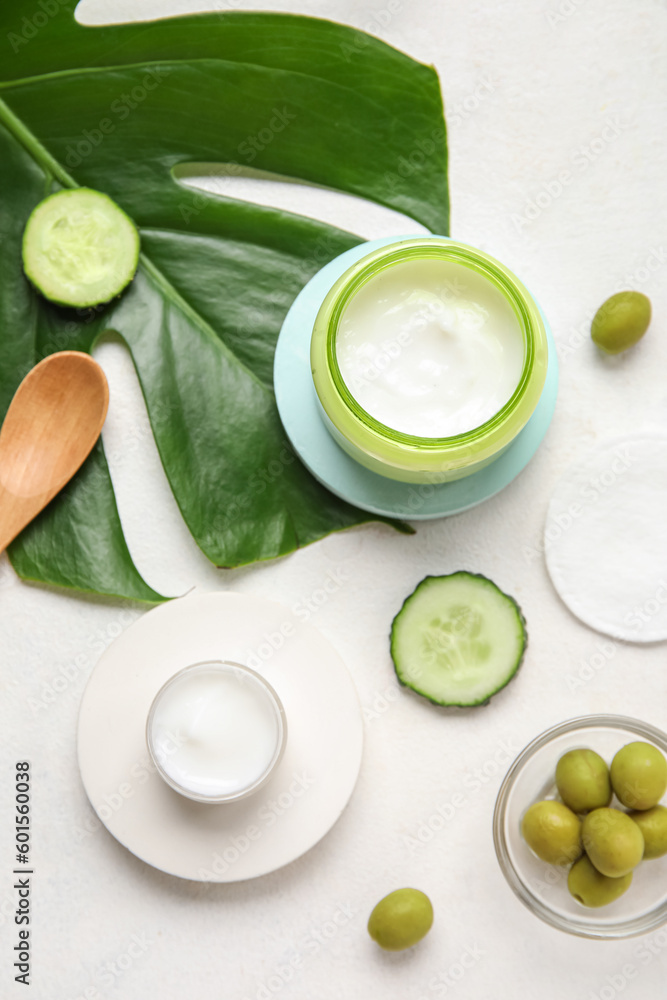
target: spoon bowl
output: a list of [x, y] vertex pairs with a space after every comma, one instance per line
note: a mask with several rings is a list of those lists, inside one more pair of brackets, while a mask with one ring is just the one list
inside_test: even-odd
[[107, 413], [109, 396], [107, 380], [101, 367], [86, 353], [66, 350], [49, 356], [34, 367], [19, 385], [10, 405], [0, 432], [0, 553], [29, 522], [44, 508], [72, 477], [87, 457], [99, 436]]

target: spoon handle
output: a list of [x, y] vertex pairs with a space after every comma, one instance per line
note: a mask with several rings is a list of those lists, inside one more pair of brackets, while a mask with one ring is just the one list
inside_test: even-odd
[[4, 551], [11, 542], [46, 505], [55, 495], [55, 491], [28, 498], [17, 496], [0, 484], [0, 554]]

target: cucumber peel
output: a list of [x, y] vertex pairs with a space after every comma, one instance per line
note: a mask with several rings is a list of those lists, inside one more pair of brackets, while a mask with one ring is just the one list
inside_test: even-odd
[[35, 288], [49, 300], [60, 305], [83, 308], [102, 304], [121, 293], [133, 278], [138, 265], [140, 245], [139, 234], [133, 222], [119, 206], [105, 194], [92, 189], [79, 187], [60, 191], [47, 197], [36, 206], [29, 217], [24, 231], [22, 250], [24, 272]]
[[483, 575], [460, 571], [449, 575], [426, 577], [406, 599], [393, 621], [391, 631], [391, 655], [399, 682], [435, 704], [446, 706], [471, 707], [485, 704], [515, 676], [522, 663], [527, 642], [525, 620], [518, 603]]

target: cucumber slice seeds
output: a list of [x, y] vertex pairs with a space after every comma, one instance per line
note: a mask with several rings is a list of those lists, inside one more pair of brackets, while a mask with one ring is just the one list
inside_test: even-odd
[[391, 654], [399, 682], [437, 705], [467, 707], [485, 704], [514, 677], [522, 662], [527, 641], [525, 621], [517, 603], [483, 575], [461, 571], [446, 576], [427, 576], [407, 599], [393, 621], [391, 632]]
[[76, 307], [88, 307], [107, 302], [122, 291], [133, 278], [138, 264], [140, 244], [138, 232], [133, 222], [114, 201], [105, 194], [88, 188], [77, 188], [59, 191], [40, 202], [31, 213], [25, 228], [23, 240], [23, 262], [25, 273], [34, 286], [49, 300], [61, 305]]

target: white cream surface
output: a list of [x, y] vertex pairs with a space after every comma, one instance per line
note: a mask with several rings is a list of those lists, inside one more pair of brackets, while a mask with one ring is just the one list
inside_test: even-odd
[[439, 259], [423, 259], [396, 263], [366, 282], [347, 304], [340, 320], [336, 343], [337, 360], [344, 382], [361, 407], [378, 421], [397, 431], [425, 438], [449, 437], [470, 431], [493, 417], [510, 399], [519, 383], [524, 361], [524, 340], [519, 322], [508, 300], [489, 280], [461, 264]]
[[266, 688], [253, 675], [233, 667], [211, 665], [186, 671], [164, 690], [156, 701], [151, 727], [154, 752], [165, 773], [186, 790], [199, 795], [214, 797], [241, 793], [262, 777], [275, 755], [280, 739], [280, 725], [275, 704]]

